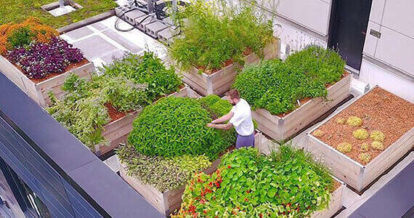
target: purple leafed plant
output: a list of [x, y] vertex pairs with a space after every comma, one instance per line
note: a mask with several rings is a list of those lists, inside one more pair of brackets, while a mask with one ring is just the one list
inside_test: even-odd
[[45, 77], [51, 73], [61, 73], [65, 72], [66, 67], [73, 63], [78, 63], [84, 59], [83, 55], [79, 49], [75, 48], [64, 40], [59, 38], [54, 38], [48, 43], [36, 43], [32, 44], [26, 48], [18, 48], [13, 50], [9, 52], [7, 56], [10, 61], [20, 67], [23, 71], [29, 78], [40, 79]]

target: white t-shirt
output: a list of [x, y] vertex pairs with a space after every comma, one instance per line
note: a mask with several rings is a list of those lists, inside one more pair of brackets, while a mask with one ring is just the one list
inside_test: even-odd
[[254, 133], [254, 127], [251, 114], [251, 110], [249, 105], [244, 99], [240, 99], [240, 100], [232, 109], [233, 115], [229, 122], [233, 125], [236, 130], [237, 133], [242, 136], [248, 136]]

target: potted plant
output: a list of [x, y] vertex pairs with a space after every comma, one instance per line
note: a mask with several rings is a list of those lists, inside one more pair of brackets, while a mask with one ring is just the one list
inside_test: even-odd
[[73, 48], [71, 44], [58, 37], [58, 32], [54, 29], [41, 23], [35, 18], [30, 18], [23, 22], [16, 24], [4, 24], [0, 26], [0, 71], [30, 97], [36, 102], [42, 106], [47, 106], [50, 102], [48, 94], [50, 92], [54, 93], [56, 97], [61, 97], [63, 93], [60, 88], [63, 84], [66, 77], [70, 74], [75, 74], [83, 78], [89, 78], [94, 70], [94, 65], [85, 58], [79, 49]]
[[269, 60], [246, 68], [237, 77], [233, 85], [240, 93], [242, 98], [249, 102], [254, 110], [252, 113], [253, 117], [258, 123], [258, 129], [275, 140], [280, 141], [288, 139], [349, 96], [351, 76], [344, 71], [345, 62], [341, 58], [336, 52], [315, 46], [310, 46], [304, 50], [293, 54], [287, 58], [285, 62], [278, 60]]
[[102, 155], [111, 151], [118, 146], [120, 142], [125, 142], [127, 136], [132, 129], [132, 123], [135, 118], [142, 108], [161, 97], [172, 94], [180, 95], [187, 94], [192, 94], [192, 92], [183, 86], [180, 79], [172, 68], [166, 68], [159, 58], [155, 57], [153, 53], [147, 52], [142, 56], [131, 54], [127, 54], [121, 59], [115, 61], [112, 65], [104, 66], [101, 70], [105, 72], [103, 76], [93, 76], [89, 82], [73, 74], [68, 77], [63, 86], [63, 90], [65, 94], [62, 100], [58, 100], [52, 96], [53, 101], [52, 106], [47, 109], [51, 115], [94, 152], [98, 155]]
[[120, 176], [126, 181], [150, 203], [162, 213], [168, 215], [180, 207], [182, 194], [184, 190], [184, 186], [193, 173], [201, 171], [212, 173], [220, 162], [219, 156], [235, 143], [235, 131], [222, 131], [210, 128], [205, 125], [213, 119], [230, 111], [231, 105], [217, 96], [213, 95], [199, 99], [172, 96], [161, 99], [152, 105], [145, 108], [133, 123], [133, 129], [128, 138], [129, 143], [121, 147], [118, 153], [121, 164]]
[[276, 58], [278, 55], [278, 40], [273, 37], [272, 22], [266, 20], [263, 15], [259, 16], [254, 5], [250, 4], [240, 4], [240, 8], [232, 8], [228, 5], [222, 2], [215, 1], [211, 2], [199, 1], [195, 1], [177, 14], [177, 21], [181, 28], [181, 36], [175, 39], [170, 48], [170, 55], [180, 67], [184, 71], [183, 76], [183, 81], [188, 84], [194, 89], [203, 95], [215, 94], [220, 95], [230, 88], [239, 69], [246, 64], [256, 63], [262, 58], [267, 59]]
[[309, 143], [304, 147], [316, 156], [323, 159], [334, 175], [352, 187], [361, 192], [386, 171], [390, 167], [408, 152], [412, 149], [414, 142], [414, 104], [409, 102], [378, 87], [376, 87], [345, 108], [337, 112], [329, 119], [317, 126], [308, 134], [309, 138]]

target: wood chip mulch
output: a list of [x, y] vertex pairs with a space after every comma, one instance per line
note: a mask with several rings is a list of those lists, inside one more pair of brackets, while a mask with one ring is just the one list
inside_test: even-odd
[[[408, 131], [414, 128], [414, 104], [411, 103], [381, 88], [377, 87], [370, 92], [353, 103], [317, 129], [324, 132], [324, 135], [317, 137], [325, 143], [334, 148], [340, 143], [345, 142], [351, 143], [353, 147], [351, 152], [345, 154], [349, 157], [365, 166], [365, 164], [357, 157], [361, 153], [360, 148], [362, 143], [368, 143], [370, 146], [373, 141], [372, 139], [359, 140], [353, 137], [352, 132], [357, 129], [362, 128], [366, 129], [369, 133], [374, 130], [379, 130], [385, 134], [384, 146], [384, 150], [396, 141]], [[336, 118], [344, 118], [346, 119], [351, 116], [356, 116], [362, 119], [363, 123], [361, 127], [353, 127], [346, 124], [338, 124], [335, 122]], [[371, 156], [371, 161], [383, 151], [375, 150], [370, 147], [368, 152]]]

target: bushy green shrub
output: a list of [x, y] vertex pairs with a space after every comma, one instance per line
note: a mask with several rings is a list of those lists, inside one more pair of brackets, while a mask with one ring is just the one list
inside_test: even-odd
[[146, 92], [148, 96], [148, 99], [152, 101], [161, 96], [177, 91], [182, 84], [181, 80], [175, 72], [174, 68], [166, 68], [162, 61], [151, 52], [145, 52], [143, 56], [141, 56], [134, 54], [127, 54], [121, 59], [114, 61], [111, 65], [105, 66], [102, 69], [106, 75], [115, 77], [119, 76], [123, 76], [134, 81], [138, 84], [147, 84]]
[[325, 168], [319, 164], [312, 161], [311, 157], [302, 151], [295, 150], [287, 146], [282, 146], [279, 153], [274, 153], [269, 157], [260, 155], [256, 149], [239, 149], [225, 155], [219, 169], [210, 176], [203, 173], [197, 174], [189, 181], [184, 193], [182, 207], [177, 217], [191, 216], [197, 214], [202, 217], [232, 217], [264, 217], [268, 216], [305, 217], [311, 215], [314, 211], [321, 210], [327, 207], [330, 199], [330, 193], [333, 188], [333, 180]]
[[314, 79], [305, 73], [299, 71], [293, 67], [284, 63], [279, 60], [270, 60], [264, 61], [261, 64], [247, 67], [237, 76], [233, 87], [240, 91], [241, 97], [250, 103], [254, 109], [259, 108], [264, 108], [273, 114], [279, 114], [294, 110], [297, 106], [297, 100], [298, 100], [308, 97], [312, 98], [314, 97], [327, 96], [327, 91], [324, 84], [319, 80]]
[[226, 61], [231, 60], [243, 64], [243, 53], [246, 49], [250, 49], [257, 54], [262, 55], [264, 46], [272, 40], [272, 25], [270, 21], [266, 21], [253, 10], [254, 6], [249, 4], [239, 5], [240, 9], [231, 8], [222, 1], [213, 1], [209, 2], [196, 0], [177, 15], [177, 20], [181, 27], [183, 37], [175, 39], [170, 49], [171, 56], [180, 64], [182, 68], [187, 69], [193, 66], [209, 71], [221, 68]]
[[138, 152], [146, 155], [153, 156], [171, 157], [185, 155], [183, 154], [200, 155], [204, 154], [211, 159], [217, 158], [218, 154], [231, 145], [228, 139], [224, 137], [222, 131], [207, 127], [206, 124], [212, 121], [209, 112], [201, 106], [201, 104], [195, 99], [171, 96], [163, 98], [154, 104], [146, 107], [143, 111], [133, 123], [133, 129], [128, 138], [129, 142], [135, 146]]
[[122, 163], [127, 166], [129, 175], [138, 177], [141, 182], [152, 185], [157, 189], [162, 192], [169, 190], [173, 190], [178, 188], [185, 184], [191, 177], [193, 173], [205, 169], [211, 165], [211, 163], [206, 156], [194, 156], [186, 155], [169, 158], [165, 158], [158, 156], [148, 156], [141, 154], [130, 144], [126, 144], [121, 146], [117, 153]]
[[309, 46], [303, 50], [295, 53], [289, 56], [286, 60], [286, 64], [290, 65], [297, 69], [300, 72], [302, 72], [314, 79], [318, 80], [325, 84], [329, 84], [334, 82], [339, 81], [344, 72], [345, 62], [335, 51], [317, 46]]
[[57, 100], [51, 93], [52, 106], [48, 108], [48, 112], [82, 142], [93, 150], [95, 145], [104, 142], [102, 134], [104, 125], [110, 121], [110, 118], [107, 109], [104, 104], [109, 103], [116, 109], [123, 112], [140, 109], [144, 105], [149, 104], [142, 87], [137, 86], [136, 84], [124, 77], [113, 77], [113, 78], [101, 76], [102, 77], [95, 76], [89, 81], [79, 78], [76, 74], [72, 74], [66, 79], [62, 89], [67, 92], [62, 100]]

